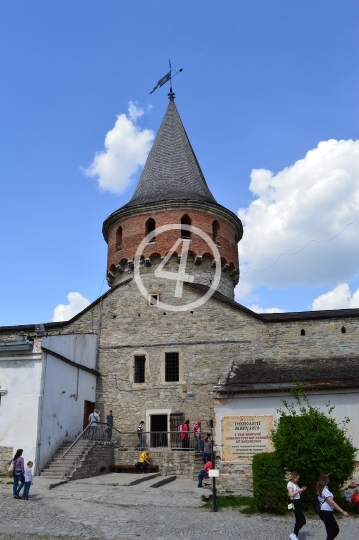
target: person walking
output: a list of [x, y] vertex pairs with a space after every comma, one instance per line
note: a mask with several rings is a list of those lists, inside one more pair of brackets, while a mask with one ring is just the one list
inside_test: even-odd
[[204, 449], [202, 457], [203, 463], [206, 463], [206, 458], [211, 459], [212, 447], [212, 442], [208, 436], [206, 436], [204, 440]]
[[189, 450], [189, 438], [188, 434], [189, 430], [189, 420], [186, 420], [184, 424], [182, 426], [182, 430], [180, 434], [180, 437], [182, 445], [182, 449], [185, 450]]
[[299, 488], [298, 484], [300, 476], [297, 471], [293, 471], [290, 475], [287, 485], [288, 493], [289, 496], [294, 508], [295, 518], [294, 532], [290, 536], [290, 540], [298, 540], [298, 534], [300, 530], [306, 523], [306, 519], [301, 506], [300, 495], [302, 493], [307, 489], [306, 486]]
[[106, 431], [107, 435], [107, 440], [110, 441], [111, 441], [112, 437], [112, 430], [114, 418], [112, 412], [112, 410], [110, 410], [108, 415], [107, 416], [107, 427]]
[[196, 445], [195, 452], [200, 452], [202, 451], [201, 444], [201, 434], [200, 436], [201, 430], [201, 422], [197, 420], [194, 424], [193, 427], [193, 431], [196, 442]]
[[350, 517], [348, 513], [339, 507], [333, 500], [333, 495], [328, 488], [329, 479], [329, 475], [325, 473], [321, 473], [317, 482], [316, 489], [320, 507], [319, 516], [325, 525], [327, 536], [327, 540], [332, 540], [338, 536], [340, 530], [337, 522], [334, 516], [334, 508], [346, 517]]
[[206, 462], [204, 465], [203, 470], [199, 473], [198, 478], [198, 487], [201, 488], [203, 487], [202, 482], [203, 484], [203, 478], [207, 476], [208, 476], [208, 471], [213, 468], [212, 467], [213, 465], [209, 458], [206, 458]]
[[144, 421], [141, 421], [138, 426], [137, 428], [138, 444], [136, 445], [136, 449], [142, 449], [143, 447], [143, 437]]
[[90, 425], [90, 429], [89, 427], [90, 433], [90, 439], [93, 440], [97, 440], [100, 426], [99, 421], [100, 423], [100, 410], [96, 409], [91, 413], [88, 418]]
[[13, 497], [16, 499], [22, 498], [19, 495], [19, 494], [24, 485], [25, 481], [24, 472], [25, 474], [24, 464], [24, 460], [22, 456], [23, 452], [23, 449], [18, 449], [15, 454], [14, 458], [8, 461], [8, 465], [11, 465], [13, 462], [13, 481], [14, 479], [13, 488]]
[[143, 451], [140, 455], [137, 463], [135, 464], [136, 474], [138, 474], [140, 468], [143, 468], [143, 472], [146, 473], [148, 472], [148, 465], [150, 465], [150, 455], [148, 451]]
[[23, 500], [28, 500], [29, 491], [32, 484], [32, 472], [33, 462], [29, 461], [27, 463], [27, 467], [25, 471], [25, 480], [23, 496]]

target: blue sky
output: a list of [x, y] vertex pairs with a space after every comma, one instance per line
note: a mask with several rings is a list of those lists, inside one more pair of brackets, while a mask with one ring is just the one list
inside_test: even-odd
[[[105, 291], [106, 247], [101, 231], [103, 219], [130, 199], [141, 168], [136, 171], [120, 193], [99, 189], [99, 178], [85, 175], [97, 152], [103, 151], [106, 134], [114, 129], [118, 114], [131, 121], [138, 133], [148, 130], [156, 133], [167, 106], [167, 86], [149, 95], [157, 80], [167, 72], [170, 57], [173, 67], [185, 69], [174, 81], [177, 107], [211, 190], [218, 201], [240, 215], [244, 222], [246, 239], [241, 252], [242, 281], [236, 296], [244, 305], [298, 311], [315, 308], [359, 307], [358, 235], [359, 203], [358, 103], [359, 3], [353, 0], [247, 1], [195, 2], [133, 1], [4, 0], [0, 6], [0, 111], [1, 245], [0, 326], [51, 321], [56, 306], [70, 304], [66, 296], [73, 291], [91, 301]], [[131, 101], [143, 114], [134, 120], [129, 117], [128, 106]], [[321, 235], [326, 241], [302, 246]]]

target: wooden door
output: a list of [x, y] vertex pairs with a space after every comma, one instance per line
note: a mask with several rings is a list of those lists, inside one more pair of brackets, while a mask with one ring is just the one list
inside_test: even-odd
[[85, 429], [89, 423], [89, 422], [88, 418], [91, 413], [94, 412], [95, 406], [95, 402], [93, 402], [85, 400], [84, 403], [84, 412], [83, 425], [83, 429]]

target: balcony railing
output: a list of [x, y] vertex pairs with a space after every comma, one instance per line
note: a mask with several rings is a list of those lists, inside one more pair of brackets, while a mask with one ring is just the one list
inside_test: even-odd
[[143, 432], [139, 434], [135, 432], [121, 432], [119, 444], [120, 449], [162, 449], [183, 451], [190, 450], [194, 451], [196, 447], [196, 441], [193, 432], [165, 431], [152, 431], [150, 432]]

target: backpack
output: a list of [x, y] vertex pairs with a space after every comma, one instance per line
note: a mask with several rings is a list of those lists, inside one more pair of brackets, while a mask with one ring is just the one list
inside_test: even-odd
[[179, 425], [178, 427], [178, 431], [181, 432], [183, 431], [182, 426], [183, 425]]
[[324, 500], [321, 504], [317, 495], [316, 497], [311, 498], [311, 504], [313, 509], [315, 513], [316, 514], [318, 515], [321, 509], [322, 505], [325, 502], [326, 498]]

